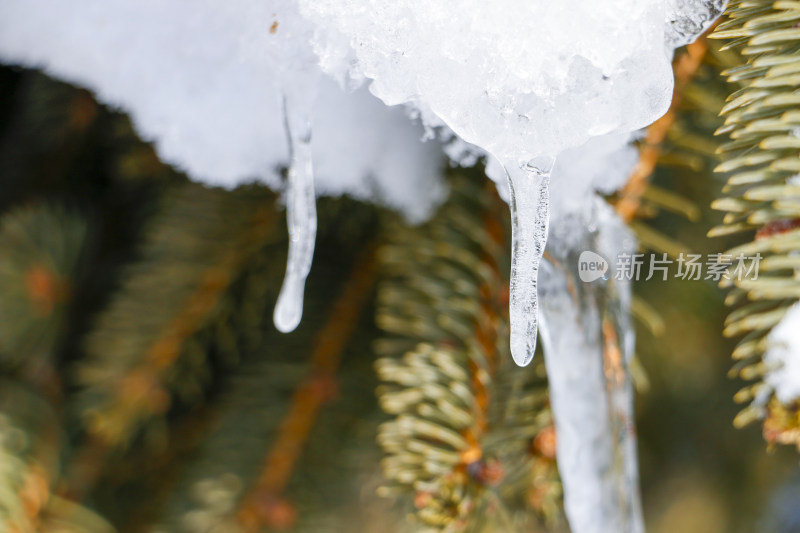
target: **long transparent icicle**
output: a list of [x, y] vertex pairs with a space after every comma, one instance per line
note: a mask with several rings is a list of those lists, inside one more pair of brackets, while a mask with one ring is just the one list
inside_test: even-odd
[[525, 166], [510, 164], [504, 164], [509, 183], [512, 230], [512, 250], [510, 284], [510, 346], [513, 359], [520, 366], [526, 366], [532, 361], [535, 351], [538, 327], [538, 303], [537, 282], [539, 266], [547, 239], [549, 215], [549, 175], [553, 162], [549, 160], [532, 162]]
[[286, 207], [289, 242], [287, 268], [279, 296], [274, 311], [273, 320], [277, 329], [283, 333], [293, 331], [298, 325], [302, 317], [305, 282], [311, 268], [314, 252], [317, 227], [316, 201], [311, 149], [310, 105], [298, 106], [284, 98], [285, 125], [289, 144], [291, 160], [288, 175], [286, 194]]
[[557, 221], [551, 234], [548, 260], [544, 262], [540, 273], [541, 309], [541, 333], [557, 435], [557, 459], [564, 488], [566, 512], [572, 533], [640, 533], [644, 531], [638, 485], [638, 472], [633, 412], [633, 392], [627, 367], [633, 344], [633, 335], [629, 320], [630, 288], [627, 283], [612, 279], [584, 283], [577, 276], [578, 257], [582, 250], [596, 251], [608, 259], [616, 256], [624, 242], [632, 243], [632, 237], [605, 204], [596, 203], [591, 213], [582, 213]]

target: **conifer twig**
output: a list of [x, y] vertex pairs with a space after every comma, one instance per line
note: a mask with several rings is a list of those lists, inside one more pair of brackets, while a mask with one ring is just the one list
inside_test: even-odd
[[[796, 184], [798, 151], [797, 134], [800, 123], [797, 107], [798, 80], [796, 73], [798, 36], [797, 21], [800, 17], [800, 6], [797, 2], [779, 1], [748, 2], [731, 0], [726, 12], [727, 18], [711, 37], [727, 41], [722, 49], [738, 49], [733, 64], [721, 74], [737, 87], [728, 98], [720, 114], [726, 118], [715, 134], [727, 134], [730, 140], [717, 148], [724, 161], [714, 170], [730, 174], [722, 191], [726, 196], [712, 202], [712, 208], [725, 212], [722, 224], [709, 230], [709, 237], [749, 232], [749, 240], [726, 252], [734, 261], [719, 286], [732, 289], [725, 302], [739, 307], [727, 317], [723, 333], [727, 336], [743, 336], [733, 351], [734, 364], [729, 374], [755, 383], [746, 385], [733, 397], [736, 402], [750, 404], [733, 419], [737, 428], [763, 418], [763, 434], [769, 444], [794, 444], [800, 450], [800, 402], [795, 398], [786, 403], [778, 400], [776, 388], [769, 378], [772, 367], [766, 360], [772, 347], [771, 334], [800, 296], [794, 256], [800, 248], [800, 206]], [[756, 266], [755, 275], [736, 264], [739, 256], [749, 258]]]
[[245, 532], [255, 532], [265, 525], [284, 525], [294, 519], [291, 506], [281, 498], [320, 409], [335, 392], [335, 376], [340, 364], [342, 354], [358, 323], [358, 318], [369, 298], [377, 273], [374, 245], [369, 245], [356, 260], [352, 273], [346, 285], [330, 311], [329, 318], [321, 330], [317, 333], [310, 360], [310, 373], [294, 392], [289, 410], [280, 426], [276, 440], [266, 457], [261, 475], [252, 488], [242, 501], [237, 514], [237, 521]]
[[[263, 201], [238, 215], [239, 220], [225, 221], [227, 210], [241, 210], [242, 205], [222, 191], [206, 191], [190, 187], [179, 193], [174, 211], [167, 212], [153, 239], [148, 257], [139, 265], [140, 271], [131, 276], [116, 306], [106, 313], [89, 345], [90, 358], [79, 369], [79, 379], [91, 387], [86, 390], [87, 400], [95, 390], [104, 394], [101, 402], [96, 399], [84, 408], [83, 414], [90, 433], [113, 447], [125, 443], [139, 424], [151, 416], [162, 414], [170, 407], [166, 378], [184, 349], [185, 342], [208, 322], [231, 284], [238, 276], [245, 263], [271, 233], [277, 214], [271, 202]], [[192, 224], [190, 209], [220, 211], [209, 214], [208, 226], [221, 235], [212, 236], [199, 233], [210, 229], [180, 228], [187, 235], [178, 235], [184, 248], [171, 257], [167, 256], [174, 225]], [[122, 356], [128, 359], [116, 362], [108, 351], [121, 348], [127, 352]], [[149, 312], [155, 316], [162, 315], [167, 320], [159, 325], [152, 316], [134, 316]], [[120, 335], [132, 335], [131, 344], [122, 343]], [[124, 321], [143, 321], [142, 329]], [[182, 278], [176, 274], [182, 268], [188, 273]], [[169, 297], [182, 298], [177, 305]], [[226, 237], [229, 242], [214, 242]]]
[[508, 352], [508, 294], [507, 265], [509, 230], [497, 215], [504, 205], [483, 183], [458, 174], [452, 178], [451, 197], [424, 226], [392, 228], [390, 241], [381, 251], [380, 258], [388, 278], [379, 286], [377, 323], [390, 336], [375, 346], [382, 356], [375, 365], [382, 384], [377, 391], [382, 409], [394, 418], [380, 426], [378, 440], [386, 455], [381, 466], [387, 482], [378, 492], [386, 497], [407, 493], [416, 509], [413, 518], [428, 527], [425, 531], [456, 531], [475, 521], [496, 523], [501, 530], [509, 525], [503, 518], [513, 515], [516, 527], [532, 526], [537, 520], [556, 521], [559, 512], [551, 503], [556, 497], [553, 462], [542, 462], [531, 441], [550, 423], [544, 384], [536, 378], [536, 366], [515, 368]]

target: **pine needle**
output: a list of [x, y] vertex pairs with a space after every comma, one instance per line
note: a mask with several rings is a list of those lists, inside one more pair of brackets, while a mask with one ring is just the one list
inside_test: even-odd
[[[772, 389], [763, 380], [768, 369], [761, 361], [770, 331], [800, 297], [800, 284], [796, 276], [797, 264], [792, 257], [800, 248], [800, 236], [796, 230], [800, 216], [799, 189], [793, 180], [800, 169], [798, 162], [800, 115], [796, 109], [800, 102], [796, 93], [800, 80], [797, 48], [800, 43], [800, 31], [796, 27], [800, 14], [800, 2], [760, 0], [746, 3], [732, 3], [727, 10], [728, 18], [711, 37], [729, 40], [727, 47], [740, 51], [739, 64], [723, 73], [739, 87], [729, 98], [721, 113], [725, 117], [725, 125], [717, 133], [727, 133], [733, 141], [719, 147], [725, 159], [715, 171], [730, 173], [725, 191], [728, 197], [717, 201], [711, 207], [727, 212], [722, 225], [709, 232], [712, 236], [751, 231], [751, 241], [730, 250], [729, 255], [760, 253], [762, 267], [757, 278], [735, 279], [725, 284], [735, 286], [738, 295], [745, 294], [751, 302], [732, 312], [726, 323], [725, 334], [731, 336], [746, 334], [732, 354], [737, 362], [730, 373], [757, 383], [737, 393], [736, 401], [750, 403], [734, 420], [737, 428], [764, 417], [764, 436], [768, 442], [800, 445], [799, 405], [783, 405], [774, 396]], [[731, 297], [731, 303], [741, 301]]]

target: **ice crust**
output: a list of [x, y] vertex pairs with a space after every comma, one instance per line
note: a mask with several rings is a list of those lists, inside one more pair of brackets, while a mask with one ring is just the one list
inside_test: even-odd
[[316, 24], [314, 44], [324, 70], [336, 77], [358, 83], [369, 79], [371, 91], [389, 105], [406, 104], [417, 110], [429, 129], [445, 126], [464, 142], [497, 159], [507, 175], [513, 234], [510, 296], [511, 354], [518, 365], [527, 365], [534, 357], [538, 327], [538, 268], [547, 237], [550, 204], [549, 185], [552, 159], [566, 149], [584, 144], [593, 137], [631, 132], [654, 121], [667, 110], [672, 97], [673, 80], [670, 62], [674, 45], [694, 38], [716, 14], [705, 0], [607, 0], [599, 10], [594, 2], [571, 3], [517, 0], [436, 2], [417, 0], [298, 0], [301, 13]]
[[673, 49], [691, 43], [699, 35], [706, 31], [724, 11], [727, 1], [723, 0], [669, 0], [667, 5], [666, 32], [666, 43], [668, 47]]
[[646, 126], [667, 110], [672, 94], [671, 50], [665, 48], [665, 21], [671, 2], [660, 0], [607, 0], [600, 6], [595, 2], [568, 2], [501, 0], [494, 2], [471, 0], [444, 2], [424, 0], [299, 0], [301, 12], [317, 24], [315, 46], [324, 69], [339, 77], [346, 73], [354, 80], [371, 79], [370, 90], [388, 104], [411, 103], [429, 124], [444, 123], [465, 141], [478, 146], [503, 161], [525, 162], [539, 155], [555, 156], [565, 148], [582, 144], [590, 137], [618, 131], [630, 131]]

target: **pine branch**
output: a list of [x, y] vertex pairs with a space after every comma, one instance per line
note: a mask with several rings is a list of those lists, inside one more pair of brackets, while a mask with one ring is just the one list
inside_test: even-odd
[[58, 356], [57, 350], [65, 329], [76, 274], [85, 244], [87, 227], [82, 217], [59, 206], [42, 204], [12, 210], [4, 215], [0, 221], [0, 292], [4, 296], [0, 301], [0, 363], [7, 368], [25, 366], [30, 374], [40, 371], [42, 366], [56, 364]]
[[66, 533], [114, 533], [114, 528], [104, 519], [92, 511], [75, 503], [62, 498], [52, 493], [60, 480], [60, 459], [63, 442], [61, 429], [55, 413], [46, 400], [28, 388], [4, 378], [0, 382], [0, 489], [0, 531], [11, 533], [61, 532]]
[[49, 533], [115, 533], [115, 529], [106, 520], [90, 510], [75, 503], [55, 495], [51, 495], [46, 508], [42, 511], [41, 524], [38, 531]]
[[272, 195], [259, 188], [245, 188], [230, 193], [189, 184], [171, 198], [161, 215], [153, 223], [142, 252], [142, 259], [132, 267], [120, 293], [99, 319], [86, 344], [87, 357], [78, 367], [78, 380], [83, 389], [81, 411], [90, 433], [113, 446], [125, 443], [142, 423], [151, 417], [165, 413], [170, 403], [169, 391], [175, 378], [174, 369], [190, 338], [213, 319], [220, 310], [220, 302], [254, 253], [272, 236], [277, 216]]
[[728, 81], [738, 85], [722, 111], [726, 121], [717, 134], [728, 134], [731, 140], [719, 147], [725, 161], [715, 170], [731, 174], [723, 191], [727, 196], [714, 202], [711, 206], [726, 213], [722, 224], [708, 232], [712, 237], [750, 231], [751, 240], [728, 251], [731, 256], [762, 254], [758, 279], [732, 275], [730, 280], [723, 280], [722, 286], [735, 287], [727, 297], [728, 304], [742, 304], [727, 318], [725, 334], [729, 336], [745, 335], [732, 353], [736, 363], [731, 373], [756, 382], [737, 393], [735, 400], [750, 404], [735, 419], [737, 427], [766, 416], [764, 435], [769, 442], [800, 445], [799, 405], [783, 405], [774, 398], [773, 391], [762, 379], [768, 370], [762, 361], [770, 330], [800, 297], [800, 291], [792, 258], [800, 246], [800, 205], [797, 188], [792, 181], [800, 169], [797, 162], [800, 145], [795, 135], [800, 123], [797, 68], [797, 48], [800, 38], [796, 25], [800, 17], [800, 5], [791, 1], [733, 0], [727, 10], [728, 20], [719, 25], [712, 38], [728, 40], [725, 48], [738, 50], [741, 55], [740, 64], [725, 71]]
[[240, 506], [236, 517], [244, 532], [256, 532], [265, 524], [274, 526], [283, 519], [279, 515], [287, 510], [286, 504], [280, 501], [321, 406], [329, 399], [336, 386], [335, 375], [340, 363], [342, 354], [358, 323], [358, 318], [371, 292], [376, 273], [373, 247], [369, 245], [356, 262], [351, 278], [331, 310], [329, 319], [317, 335], [310, 362], [310, 374], [295, 391], [289, 411], [281, 424], [278, 436], [266, 459], [261, 475]]
[[[183, 456], [171, 454], [175, 461], [168, 465], [169, 476], [153, 473], [156, 477], [156, 498], [144, 500], [132, 516], [138, 528], [131, 531], [144, 530], [191, 533], [213, 531], [232, 533], [241, 531], [236, 519], [236, 510], [247, 490], [258, 477], [258, 468], [277, 433], [276, 425], [285, 411], [285, 405], [294, 385], [303, 375], [302, 343], [283, 340], [278, 351], [273, 345], [277, 339], [267, 338], [264, 345], [254, 352], [246, 354], [243, 363], [223, 380], [222, 388], [209, 410], [196, 414], [206, 419], [197, 446], [183, 451]], [[141, 519], [147, 520], [153, 512], [157, 513], [157, 527], [145, 527]]]
[[[218, 383], [222, 388], [203, 416], [210, 421], [200, 443], [185, 460], [178, 456], [169, 479], [176, 479], [177, 483], [161, 483], [157, 489], [159, 506], [156, 531], [183, 532], [217, 531], [229, 533], [289, 526], [303, 527], [311, 515], [331, 510], [329, 500], [314, 500], [314, 513], [297, 511], [319, 488], [320, 480], [298, 479], [298, 471], [304, 471], [308, 449], [323, 445], [326, 461], [341, 462], [335, 456], [346, 451], [338, 447], [334, 451], [331, 437], [317, 445], [314, 435], [320, 425], [327, 425], [330, 417], [317, 418], [337, 390], [339, 360], [359, 324], [358, 314], [369, 299], [374, 267], [368, 251], [363, 253], [340, 297], [333, 303], [330, 298], [336, 291], [330, 280], [348, 278], [350, 253], [362, 248], [373, 232], [375, 209], [357, 206], [350, 200], [320, 201], [320, 235], [317, 261], [310, 277], [303, 321], [296, 332], [285, 336], [270, 329], [259, 346], [244, 356], [241, 366]], [[359, 408], [335, 409], [349, 421], [364, 403], [362, 397], [355, 399]], [[338, 494], [353, 492], [344, 490], [345, 481], [334, 478], [329, 480]], [[362, 220], [357, 228], [344, 228], [338, 220]], [[280, 281], [279, 276], [272, 285], [270, 298], [273, 302]], [[284, 263], [273, 259], [270, 267], [278, 266], [282, 276]], [[324, 263], [319, 257], [332, 253], [337, 257]], [[352, 394], [341, 390], [341, 396]]]
[[387, 383], [378, 390], [381, 407], [394, 418], [380, 428], [379, 441], [387, 455], [381, 466], [389, 484], [382, 489], [383, 495], [412, 494], [418, 522], [434, 530], [458, 531], [482, 523], [484, 518], [498, 524], [511, 514], [515, 523], [535, 527], [530, 510], [552, 522], [557, 519], [558, 484], [552, 456], [545, 458], [533, 445], [537, 436], [553, 431], [539, 364], [516, 369], [508, 352], [508, 291], [507, 268], [509, 229], [498, 223], [507, 208], [482, 182], [459, 175], [452, 180], [451, 198], [426, 226], [411, 228], [399, 225], [390, 229], [390, 243], [379, 254], [388, 278], [379, 288], [378, 325], [391, 335], [377, 346], [384, 356], [375, 363], [380, 378]]

